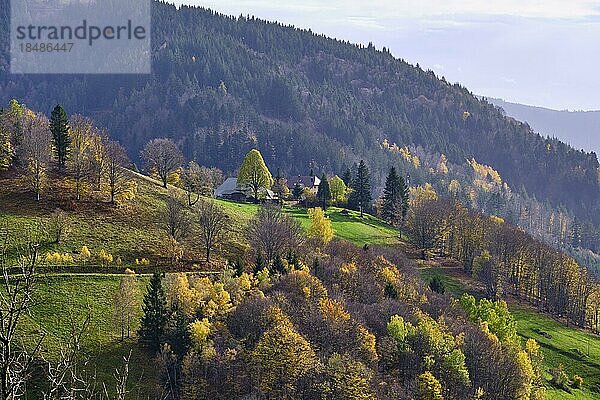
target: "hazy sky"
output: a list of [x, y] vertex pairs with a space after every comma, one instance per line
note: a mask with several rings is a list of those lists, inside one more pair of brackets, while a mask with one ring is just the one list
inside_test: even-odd
[[595, 0], [258, 0], [172, 0], [177, 3], [196, 4], [232, 15], [249, 14], [265, 19], [276, 20], [354, 42], [373, 43], [379, 48], [388, 46], [394, 55], [444, 76], [451, 82], [461, 82], [475, 93], [516, 102], [559, 109], [581, 110], [600, 109], [600, 1]]

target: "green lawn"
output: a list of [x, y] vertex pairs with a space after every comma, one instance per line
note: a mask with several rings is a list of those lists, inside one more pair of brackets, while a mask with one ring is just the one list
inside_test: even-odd
[[[160, 211], [169, 192], [151, 179], [131, 173], [138, 184], [136, 199], [127, 209], [116, 209], [107, 203], [81, 202], [71, 210], [64, 194], [70, 189], [60, 188], [46, 194], [41, 203], [35, 203], [28, 194], [6, 190], [10, 185], [0, 184], [0, 232], [8, 230], [9, 263], [13, 264], [24, 246], [31, 241], [30, 235], [42, 237], [41, 255], [53, 251], [77, 254], [84, 245], [95, 255], [104, 250], [121, 259], [124, 266], [131, 266], [136, 258], [148, 258], [153, 262], [159, 262], [164, 252], [164, 234], [160, 221]], [[135, 339], [120, 342], [120, 328], [113, 316], [114, 311], [113, 296], [119, 285], [121, 276], [105, 274], [41, 274], [38, 278], [34, 298], [36, 304], [31, 314], [24, 319], [19, 334], [25, 345], [32, 347], [40, 336], [44, 335], [41, 350], [45, 359], [56, 360], [69, 335], [73, 320], [81, 324], [87, 313], [91, 315], [90, 324], [82, 339], [82, 348], [89, 360], [88, 372], [96, 376], [98, 381], [111, 384], [115, 369], [122, 366], [122, 358], [132, 350], [132, 375], [130, 379], [132, 391], [141, 391], [141, 398], [152, 397], [155, 376], [154, 363], [135, 343]], [[331, 207], [327, 211], [336, 236], [359, 245], [368, 244], [399, 244], [399, 231], [368, 215], [361, 219], [357, 212], [344, 212], [338, 208]], [[257, 213], [258, 205], [214, 199], [231, 217], [234, 235], [241, 235], [244, 225]], [[51, 243], [43, 227], [49, 224], [49, 214], [58, 207], [69, 210], [70, 224], [64, 241], [59, 244]], [[284, 212], [297, 219], [306, 230], [310, 223], [306, 209], [285, 206]], [[139, 303], [145, 290], [147, 277], [139, 277]], [[136, 329], [139, 322], [139, 314], [135, 320]]]
[[[131, 176], [138, 183], [138, 191], [134, 201], [128, 208], [118, 209], [105, 202], [85, 201], [76, 204], [74, 209], [69, 209], [68, 194], [71, 189], [65, 183], [61, 183], [56, 189], [45, 194], [40, 203], [36, 203], [28, 193], [5, 190], [13, 185], [8, 181], [5, 185], [0, 181], [0, 233], [7, 228], [9, 232], [9, 257], [14, 261], [24, 245], [32, 241], [30, 235], [36, 235], [43, 238], [41, 250], [42, 257], [48, 252], [55, 252], [77, 254], [86, 245], [95, 257], [102, 249], [112, 254], [115, 260], [120, 259], [124, 266], [133, 266], [135, 259], [149, 258], [153, 265], [163, 262], [168, 256], [164, 248], [165, 234], [161, 224], [161, 210], [169, 191], [163, 188], [154, 180], [132, 172]], [[361, 246], [365, 244], [399, 244], [399, 231], [368, 214], [362, 218], [354, 211], [343, 212], [340, 208], [330, 207], [326, 212], [332, 223], [336, 237], [350, 241]], [[242, 234], [245, 225], [256, 213], [258, 206], [254, 204], [240, 203], [219, 199], [213, 199], [230, 215], [235, 238]], [[52, 211], [59, 207], [68, 210], [70, 222], [64, 241], [59, 244], [52, 243], [45, 231]], [[295, 207], [284, 207], [285, 212], [298, 220], [306, 230], [310, 223], [306, 209]], [[183, 196], [182, 190], [172, 187], [168, 189]]]
[[[70, 331], [73, 324], [81, 327], [86, 315], [90, 314], [90, 322], [82, 337], [81, 347], [89, 363], [86, 372], [96, 376], [98, 382], [105, 382], [111, 389], [114, 383], [113, 376], [116, 369], [123, 367], [123, 357], [132, 352], [131, 363], [136, 367], [131, 369], [130, 381], [130, 389], [143, 395], [141, 399], [152, 393], [155, 375], [154, 364], [150, 361], [150, 357], [136, 345], [135, 338], [120, 342], [120, 326], [113, 317], [114, 311], [113, 295], [117, 291], [121, 277], [113, 275], [75, 275], [63, 274], [41, 276], [37, 278], [33, 299], [35, 305], [30, 316], [24, 318], [19, 334], [27, 346], [33, 346], [43, 333], [41, 352], [45, 359], [55, 361], [58, 357], [61, 349], [70, 336]], [[140, 305], [147, 281], [147, 277], [138, 277], [138, 301]], [[141, 306], [134, 322], [134, 336], [138, 326], [141, 313]]]
[[[341, 208], [331, 207], [326, 210], [326, 214], [331, 221], [334, 232], [336, 237], [352, 242], [360, 246], [367, 244], [395, 244], [399, 243], [399, 231], [380, 220], [369, 215], [365, 215], [361, 219], [358, 212], [352, 211], [343, 212]], [[290, 215], [299, 220], [303, 227], [307, 229], [310, 223], [306, 209], [300, 208], [286, 208], [286, 212]]]
[[[330, 207], [326, 210], [326, 214], [331, 221], [334, 232], [336, 237], [349, 241], [361, 246], [365, 244], [397, 244], [399, 241], [399, 231], [380, 220], [370, 215], [365, 215], [362, 219], [357, 211], [349, 211], [343, 212], [343, 209], [335, 207]], [[244, 222], [249, 220], [257, 213], [258, 206], [254, 204], [240, 203], [220, 199], [216, 199], [217, 204], [221, 205], [230, 215], [234, 216], [236, 220]], [[310, 222], [306, 208], [292, 207], [286, 206], [283, 211], [299, 221], [304, 229], [308, 229]]]
[[436, 276], [440, 278], [444, 285], [446, 292], [450, 294], [455, 297], [460, 297], [463, 293], [468, 292], [468, 289], [464, 283], [453, 277], [449, 276], [444, 269], [440, 268], [424, 268], [419, 270], [420, 275], [425, 282], [429, 283]]
[[[556, 400], [583, 399], [600, 399], [600, 338], [596, 335], [574, 328], [566, 326], [558, 321], [525, 308], [515, 306], [510, 308], [517, 321], [518, 334], [524, 338], [534, 338], [540, 345], [544, 354], [544, 367], [546, 371], [562, 363], [571, 379], [575, 373], [584, 378], [584, 390], [575, 390], [571, 393], [548, 386], [548, 399]], [[590, 389], [595, 387], [597, 391], [593, 393]], [[548, 372], [545, 378], [550, 379]], [[542, 334], [544, 331], [549, 337]]]

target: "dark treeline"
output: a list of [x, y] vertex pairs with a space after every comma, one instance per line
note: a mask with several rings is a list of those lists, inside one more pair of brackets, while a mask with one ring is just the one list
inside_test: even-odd
[[431, 187], [415, 189], [407, 224], [416, 244], [423, 249], [423, 255], [434, 254], [453, 257], [461, 263], [465, 271], [477, 278], [485, 285], [486, 296], [490, 298], [500, 298], [506, 295], [512, 295], [527, 301], [534, 305], [540, 310], [566, 319], [579, 326], [599, 330], [600, 302], [600, 287], [586, 268], [582, 268], [570, 257], [533, 238], [529, 234], [497, 217], [489, 217], [467, 209], [458, 202], [438, 198]]

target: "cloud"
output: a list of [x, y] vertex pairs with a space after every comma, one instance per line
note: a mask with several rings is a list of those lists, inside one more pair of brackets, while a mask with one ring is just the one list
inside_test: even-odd
[[349, 17], [359, 15], [376, 19], [408, 19], [433, 18], [455, 16], [459, 18], [464, 18], [470, 15], [485, 16], [498, 16], [502, 15], [535, 18], [554, 18], [559, 19], [582, 18], [593, 16], [600, 16], [600, 9], [597, 0], [504, 0], [500, 1], [496, 0], [374, 0], [370, 1], [358, 0], [330, 0], [326, 2], [319, 0], [290, 0], [275, 2], [271, 0], [231, 0], [227, 1], [219, 0], [172, 0], [177, 4], [194, 4], [238, 13], [242, 10], [277, 10], [285, 12], [317, 13], [324, 16], [330, 13], [345, 15]]

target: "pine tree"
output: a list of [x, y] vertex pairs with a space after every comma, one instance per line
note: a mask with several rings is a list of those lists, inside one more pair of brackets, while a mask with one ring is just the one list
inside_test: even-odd
[[262, 254], [262, 252], [258, 251], [255, 261], [255, 265], [254, 272], [257, 273], [261, 271], [265, 268], [266, 264], [264, 258]]
[[353, 190], [349, 198], [349, 204], [351, 208], [360, 210], [360, 216], [363, 217], [364, 210], [370, 210], [372, 200], [370, 178], [369, 172], [367, 167], [363, 160], [361, 160], [358, 167], [356, 177], [351, 186]]
[[332, 198], [331, 192], [327, 176], [323, 173], [318, 189], [316, 196], [321, 205], [324, 210], [326, 209], [328, 203]]
[[395, 167], [392, 166], [387, 177], [384, 191], [382, 215], [383, 219], [391, 223], [397, 223], [400, 219], [405, 217], [408, 209], [408, 191], [404, 179], [397, 174]]
[[283, 274], [287, 273], [286, 267], [280, 255], [277, 255], [274, 261], [273, 262], [272, 268], [273, 272], [281, 274]]
[[145, 343], [148, 347], [154, 351], [158, 351], [165, 333], [165, 330], [168, 319], [167, 304], [166, 297], [162, 283], [162, 274], [159, 272], [155, 272], [150, 281], [147, 292], [144, 297], [143, 302], [143, 315], [140, 324], [139, 332], [140, 340]]
[[352, 186], [352, 173], [350, 169], [351, 168], [347, 168], [343, 174], [342, 177], [342, 179], [348, 188]]
[[303, 192], [303, 188], [301, 184], [295, 183], [292, 192], [294, 199], [299, 200], [301, 199]]
[[69, 122], [65, 111], [62, 106], [57, 105], [51, 113], [50, 124], [53, 140], [53, 147], [58, 164], [59, 170], [64, 170], [68, 156], [71, 140], [69, 134]]

